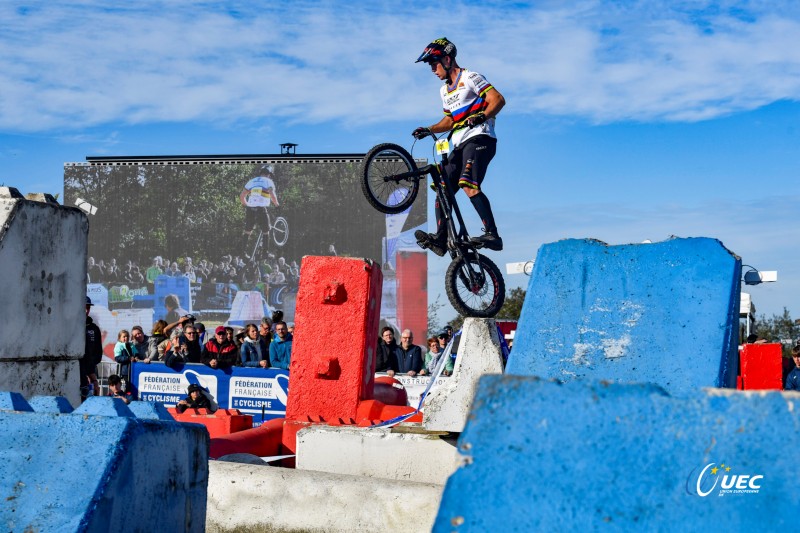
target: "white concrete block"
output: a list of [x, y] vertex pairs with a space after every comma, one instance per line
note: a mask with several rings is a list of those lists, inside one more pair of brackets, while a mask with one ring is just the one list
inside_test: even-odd
[[414, 427], [404, 426], [393, 428], [365, 428], [315, 425], [302, 429], [297, 435], [297, 450], [296, 467], [300, 469], [395, 480], [403, 480], [444, 485], [447, 479], [457, 468], [458, 458], [455, 440], [445, 441], [437, 434], [422, 432], [418, 424], [416, 432], [410, 432]]
[[28, 399], [34, 396], [59, 396], [64, 397], [75, 407], [80, 405], [79, 381], [80, 377], [78, 360], [34, 361], [16, 361], [0, 360], [0, 390], [18, 392]]
[[0, 336], [0, 360], [41, 359], [77, 359], [83, 355], [85, 339], [85, 299], [88, 222], [86, 215], [76, 208], [18, 198], [8, 194], [0, 194], [0, 295], [0, 324], [3, 324], [4, 334]]
[[209, 462], [209, 474], [206, 529], [209, 533], [232, 531], [290, 531], [323, 532], [382, 531], [427, 532], [431, 530], [441, 499], [442, 489], [439, 485], [352, 476], [302, 470], [214, 461]]
[[430, 392], [424, 403], [423, 425], [426, 430], [435, 431], [462, 432], [474, 397], [476, 386], [481, 375], [493, 373], [503, 373], [504, 365], [495, 319], [466, 318], [463, 325], [460, 343], [457, 350], [458, 354], [452, 376], [448, 381]]

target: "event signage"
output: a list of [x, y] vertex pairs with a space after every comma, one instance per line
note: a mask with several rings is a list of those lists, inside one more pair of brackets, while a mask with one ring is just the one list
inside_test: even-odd
[[134, 393], [139, 400], [162, 403], [168, 407], [173, 407], [187, 395], [187, 389], [190, 384], [198, 384], [208, 390], [221, 409], [237, 409], [244, 414], [253, 415], [254, 426], [258, 426], [264, 421], [285, 416], [288, 393], [289, 374], [287, 370], [272, 368], [253, 368], [237, 367], [221, 370], [198, 364], [179, 365], [172, 369], [161, 363], [134, 363], [132, 377]]

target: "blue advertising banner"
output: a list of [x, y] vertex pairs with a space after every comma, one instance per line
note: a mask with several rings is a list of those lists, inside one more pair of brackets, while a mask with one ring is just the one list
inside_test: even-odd
[[217, 370], [201, 364], [188, 364], [171, 368], [161, 363], [134, 363], [132, 374], [132, 385], [134, 395], [138, 400], [163, 403], [167, 407], [173, 407], [187, 395], [187, 389], [190, 384], [198, 384], [207, 389], [222, 409], [237, 409], [244, 414], [252, 415], [254, 427], [269, 419], [285, 417], [289, 378], [289, 372], [283, 369], [234, 367], [224, 370]]

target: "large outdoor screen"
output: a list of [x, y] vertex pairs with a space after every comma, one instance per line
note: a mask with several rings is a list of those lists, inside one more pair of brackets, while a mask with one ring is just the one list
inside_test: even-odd
[[65, 205], [78, 205], [90, 215], [87, 292], [99, 307], [92, 312], [108, 325], [108, 344], [116, 340], [116, 330], [135, 322], [149, 330], [155, 320], [165, 318], [176, 297], [180, 308], [207, 322], [241, 325], [282, 309], [286, 322], [292, 322], [301, 260], [304, 255], [332, 255], [369, 258], [381, 265], [384, 275], [382, 320], [399, 329], [410, 328], [422, 338], [427, 328], [427, 262], [425, 254], [414, 244], [413, 231], [426, 227], [426, 194], [421, 194], [408, 212], [387, 216], [372, 209], [360, 192], [359, 158], [315, 158], [265, 159], [127, 161], [123, 159], [66, 164], [64, 177]]

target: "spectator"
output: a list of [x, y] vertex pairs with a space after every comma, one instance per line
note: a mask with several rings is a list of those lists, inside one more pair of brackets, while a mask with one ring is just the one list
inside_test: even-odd
[[423, 360], [420, 347], [413, 344], [413, 334], [409, 329], [405, 329], [401, 334], [401, 342], [400, 346], [396, 348], [395, 352], [396, 362], [396, 372], [411, 376], [415, 376], [423, 369]]
[[164, 352], [158, 347], [168, 339], [164, 332], [164, 329], [167, 325], [166, 321], [160, 320], [154, 323], [152, 333], [148, 340], [148, 344], [146, 354], [146, 358], [152, 361], [163, 361]]
[[240, 351], [242, 366], [247, 367], [258, 367], [265, 368], [269, 366], [269, 344], [259, 335], [259, 331], [255, 324], [247, 324], [244, 329], [245, 335], [244, 342], [242, 343]]
[[206, 329], [204, 324], [200, 322], [195, 322], [195, 328], [197, 332], [197, 339], [201, 346], [205, 343]]
[[272, 330], [271, 332], [272, 323], [268, 317], [262, 317], [259, 327], [259, 333], [260, 337], [264, 339], [269, 344], [272, 340]]
[[162, 266], [162, 258], [159, 256], [154, 257], [152, 265], [147, 269], [145, 273], [145, 277], [146, 281], [150, 284], [154, 284], [156, 278], [163, 273], [161, 266]]
[[179, 277], [183, 276], [178, 266], [177, 262], [172, 262], [169, 268], [165, 273], [167, 275], [173, 277]]
[[277, 338], [273, 339], [269, 346], [270, 366], [289, 370], [291, 359], [291, 353], [293, 337], [288, 331], [286, 323], [282, 321], [278, 321], [274, 325]]
[[397, 345], [394, 336], [394, 331], [391, 327], [387, 326], [382, 328], [381, 333], [381, 337], [378, 341], [378, 346], [376, 352], [376, 372], [385, 372], [390, 376], [394, 376], [396, 371], [396, 363], [395, 352]]
[[[435, 369], [444, 353], [444, 351], [440, 346], [438, 339], [436, 337], [432, 337], [427, 340], [427, 344], [429, 349], [425, 356], [424, 368], [420, 373], [420, 375], [430, 374], [432, 376]], [[445, 367], [442, 373], [445, 376], [449, 376], [452, 374], [453, 366], [452, 360], [448, 357], [448, 361], [445, 363]]]
[[121, 365], [120, 368], [121, 374], [125, 377], [126, 383], [131, 383], [131, 373], [132, 363], [136, 358], [136, 351], [133, 345], [130, 341], [130, 335], [128, 330], [123, 329], [118, 332], [118, 340], [114, 348], [115, 361]]
[[87, 295], [86, 300], [86, 319], [85, 342], [85, 350], [84, 355], [79, 362], [79, 370], [81, 402], [85, 401], [93, 387], [93, 395], [100, 395], [99, 385], [96, 374], [96, 367], [102, 360], [103, 355], [102, 334], [99, 328], [89, 315], [92, 304], [91, 300]]
[[785, 383], [784, 390], [790, 391], [800, 391], [800, 346], [795, 346], [792, 350], [792, 358], [796, 367], [788, 374]]
[[216, 411], [218, 407], [208, 392], [203, 389], [204, 388], [197, 384], [191, 384], [188, 388], [188, 396], [176, 404], [176, 409], [178, 413], [183, 413], [189, 408], [199, 409], [202, 408], [206, 409], [212, 413]]
[[237, 350], [239, 349], [240, 345], [236, 340], [236, 335], [234, 330], [235, 329], [229, 326], [226, 326], [225, 328], [227, 340], [235, 344], [237, 348]]
[[225, 327], [219, 325], [215, 331], [215, 337], [209, 340], [204, 346], [202, 354], [201, 362], [210, 367], [216, 369], [223, 369], [228, 368], [236, 364], [238, 359], [238, 352], [235, 345], [227, 339], [227, 333]]
[[291, 322], [287, 324], [287, 328], [289, 333], [294, 334], [295, 326], [293, 322]]
[[124, 391], [121, 376], [114, 374], [108, 377], [108, 382], [109, 396], [121, 399], [125, 404], [129, 404], [132, 399], [130, 395]]
[[141, 362], [148, 363], [151, 361], [148, 355], [149, 345], [149, 337], [144, 334], [142, 326], [137, 325], [132, 327], [131, 331], [132, 337], [131, 341], [135, 350], [136, 359]]
[[197, 282], [197, 277], [193, 268], [191, 264], [186, 264], [184, 268], [184, 271], [183, 275], [189, 279], [190, 283], [194, 283]]
[[201, 363], [202, 361], [203, 344], [200, 343], [199, 338], [199, 334], [194, 325], [190, 324], [184, 328], [184, 333], [182, 338], [187, 347], [187, 363]]
[[165, 305], [167, 312], [165, 319], [168, 324], [164, 329], [164, 333], [171, 337], [182, 334], [183, 329], [187, 323], [194, 323], [196, 318], [181, 307], [178, 296], [174, 294], [170, 294], [165, 297]]

